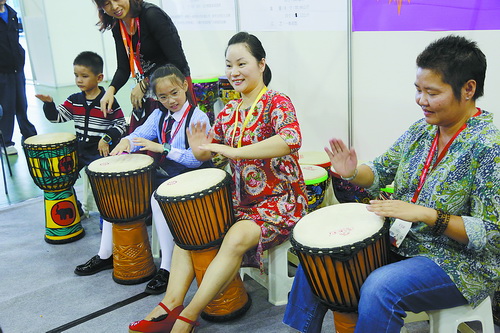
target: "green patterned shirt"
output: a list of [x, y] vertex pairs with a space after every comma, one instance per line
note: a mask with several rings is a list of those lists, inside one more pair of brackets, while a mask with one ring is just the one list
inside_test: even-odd
[[[469, 242], [466, 246], [445, 236], [434, 236], [430, 227], [423, 223], [414, 223], [406, 238], [398, 249], [392, 249], [404, 257], [422, 256], [430, 258], [447, 273], [470, 304], [474, 306], [493, 293], [500, 281], [500, 234], [499, 227], [500, 205], [500, 132], [492, 122], [493, 115], [483, 110], [480, 115], [469, 119], [466, 127], [455, 139], [444, 158], [435, 169], [430, 170], [416, 204], [442, 210], [450, 214], [462, 216]], [[416, 190], [421, 172], [437, 130], [437, 126], [427, 124], [424, 118], [415, 123], [383, 154], [368, 164], [375, 175], [374, 183], [367, 191], [376, 196], [378, 189], [394, 182], [394, 199], [410, 202]]]

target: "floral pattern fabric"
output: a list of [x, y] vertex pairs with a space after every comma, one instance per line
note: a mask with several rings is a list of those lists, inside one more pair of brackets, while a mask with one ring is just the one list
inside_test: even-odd
[[[214, 142], [236, 147], [242, 134], [242, 146], [250, 145], [278, 135], [287, 143], [291, 150], [290, 154], [282, 157], [263, 159], [252, 159], [230, 160], [230, 165], [233, 177], [233, 201], [237, 220], [254, 220], [261, 228], [261, 238], [257, 251], [250, 252], [245, 256], [244, 265], [257, 266], [262, 251], [282, 243], [288, 238], [293, 227], [306, 212], [308, 202], [305, 185], [298, 161], [298, 151], [301, 145], [301, 134], [294, 107], [290, 99], [285, 95], [275, 91], [268, 90], [257, 103], [254, 110], [239, 110], [239, 119], [235, 122], [237, 108], [242, 99], [230, 101], [218, 115], [213, 127], [214, 133]], [[242, 126], [248, 112], [252, 112], [252, 116], [241, 134]], [[233, 143], [233, 134], [236, 122], [236, 131]]]
[[[430, 227], [423, 223], [413, 223], [411, 230], [399, 248], [393, 250], [404, 257], [423, 256], [428, 257], [441, 267], [452, 279], [469, 303], [474, 306], [494, 292], [500, 281], [500, 234], [499, 227], [500, 203], [500, 132], [492, 123], [493, 115], [483, 110], [480, 115], [469, 119], [466, 127], [455, 139], [444, 158], [435, 169], [430, 170], [416, 204], [442, 210], [448, 214], [462, 216], [469, 242], [466, 246], [446, 236], [434, 236]], [[369, 190], [373, 193], [394, 181], [394, 199], [410, 202], [416, 190], [421, 172], [437, 130], [436, 126], [427, 124], [423, 118], [411, 126], [395, 143], [389, 150], [369, 164], [375, 175], [375, 182]]]

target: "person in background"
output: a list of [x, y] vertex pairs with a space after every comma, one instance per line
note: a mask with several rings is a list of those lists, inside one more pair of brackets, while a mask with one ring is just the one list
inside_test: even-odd
[[0, 64], [0, 105], [2, 105], [4, 112], [0, 127], [7, 149], [7, 155], [14, 155], [18, 153], [13, 140], [14, 125], [16, 118], [22, 137], [22, 141], [37, 134], [35, 126], [29, 121], [27, 113], [26, 85], [24, 72], [25, 58], [25, 51], [19, 43], [19, 31], [20, 27], [16, 11], [13, 8], [6, 4], [6, 0], [0, 0], [0, 53], [1, 57]]
[[[148, 119], [131, 134], [121, 139], [116, 147], [111, 151], [110, 155], [116, 155], [124, 153], [140, 151], [150, 151], [160, 154], [157, 162], [159, 166], [154, 184], [154, 189], [164, 181], [179, 174], [202, 167], [210, 167], [212, 162], [204, 163], [195, 158], [186, 138], [186, 130], [191, 122], [202, 123], [209, 127], [209, 118], [188, 97], [188, 83], [184, 75], [173, 65], [169, 64], [156, 69], [151, 78], [151, 88], [159, 102], [160, 107], [154, 111]], [[161, 261], [160, 268], [157, 273], [147, 285], [145, 291], [151, 294], [159, 294], [165, 292], [168, 284], [171, 266], [171, 259], [174, 241], [158, 203], [152, 195], [151, 199], [152, 215], [157, 233], [161, 251]], [[112, 246], [112, 223], [104, 220], [99, 253], [85, 263], [76, 267], [75, 273], [79, 275], [90, 275], [113, 267]]]
[[137, 126], [141, 125], [153, 110], [157, 108], [156, 100], [147, 94], [151, 74], [159, 67], [168, 64], [172, 64], [178, 68], [186, 78], [190, 94], [195, 101], [190, 75], [190, 71], [177, 30], [171, 19], [162, 9], [155, 5], [141, 0], [93, 0], [98, 9], [100, 31], [111, 30], [114, 38], [117, 58], [117, 68], [111, 83], [101, 101], [101, 108], [104, 113], [108, 111], [112, 104], [115, 95], [118, 91], [128, 80], [131, 75], [135, 78], [136, 84], [132, 90], [130, 97], [133, 108], [129, 132], [133, 132]]
[[191, 126], [188, 138], [196, 158], [203, 161], [209, 160], [214, 152], [229, 158], [234, 184], [232, 195], [237, 222], [231, 226], [224, 237], [218, 253], [207, 269], [201, 284], [189, 304], [184, 309], [183, 302], [194, 276], [194, 270], [189, 251], [174, 246], [172, 262], [171, 281], [162, 302], [143, 320], [129, 324], [129, 332], [191, 332], [200, 314], [207, 304], [233, 280], [241, 265], [260, 266], [262, 252], [287, 240], [293, 227], [306, 212], [308, 202], [303, 178], [298, 162], [298, 151], [301, 145], [301, 134], [294, 107], [289, 97], [279, 92], [267, 89], [272, 74], [266, 63], [266, 53], [258, 38], [245, 32], [241, 32], [230, 38], [226, 52], [226, 74], [234, 88], [242, 94], [242, 99], [230, 101], [218, 115], [210, 135], [206, 135], [206, 125], [197, 123]]
[[[82, 91], [71, 95], [61, 104], [56, 106], [51, 95], [36, 94], [37, 98], [44, 102], [43, 108], [46, 118], [53, 123], [60, 123], [70, 121], [74, 121], [77, 139], [78, 167], [79, 171], [96, 159], [108, 155], [111, 150], [118, 142], [126, 130], [126, 121], [118, 102], [115, 100], [111, 109], [105, 116], [100, 109], [100, 101], [105, 92], [104, 88], [99, 86], [103, 79], [103, 58], [95, 52], [83, 51], [74, 59], [73, 66], [76, 86]], [[82, 215], [81, 204], [78, 200], [77, 204]]]
[[[383, 154], [370, 163], [359, 166], [355, 151], [338, 139], [332, 139], [326, 149], [336, 173], [375, 194], [382, 188], [394, 182], [394, 200], [371, 200], [367, 210], [391, 219], [392, 254], [391, 263], [372, 272], [362, 286], [358, 309], [358, 318], [352, 321], [356, 333], [373, 332], [400, 332], [407, 311], [416, 312], [450, 308], [467, 304], [474, 307], [494, 292], [500, 281], [500, 232], [499, 228], [500, 198], [500, 132], [493, 123], [493, 114], [476, 107], [476, 100], [483, 95], [486, 69], [486, 57], [474, 42], [458, 36], [447, 36], [432, 43], [417, 57], [416, 90], [416, 102], [423, 112], [424, 118], [416, 122]], [[313, 296], [303, 271], [300, 267], [295, 278], [284, 318], [285, 323], [303, 332], [319, 332], [326, 308]], [[406, 226], [407, 234], [398, 232], [401, 226]]]

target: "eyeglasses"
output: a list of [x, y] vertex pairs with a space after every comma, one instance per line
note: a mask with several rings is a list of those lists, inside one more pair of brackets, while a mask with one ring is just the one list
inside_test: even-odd
[[180, 91], [176, 91], [178, 90], [174, 91], [170, 94], [161, 94], [159, 97], [157, 94], [156, 99], [159, 101], [163, 103], [168, 101], [170, 98], [175, 99], [179, 97], [180, 97]]

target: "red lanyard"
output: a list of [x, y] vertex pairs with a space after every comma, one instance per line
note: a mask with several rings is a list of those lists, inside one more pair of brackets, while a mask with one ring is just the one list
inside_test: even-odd
[[[173, 134], [172, 134], [168, 143], [171, 144], [171, 143], [181, 127], [187, 115], [191, 110], [193, 105], [189, 104], [185, 111], [176, 128], [176, 129]], [[162, 142], [165, 143], [166, 143], [166, 139], [167, 133], [166, 134], [167, 121], [164, 121], [164, 122], [161, 135], [162, 135]], [[173, 118], [173, 116], [172, 112], [170, 116], [172, 116]]]
[[[439, 127], [430, 149], [420, 176], [418, 185], [411, 202], [415, 204], [417, 200], [422, 189], [431, 167], [431, 163], [434, 156], [437, 151], [437, 149], [439, 138]], [[467, 127], [466, 122], [454, 135], [448, 142], [445, 146], [432, 167], [433, 170], [440, 162], [446, 154], [449, 148], [457, 136]], [[472, 116], [474, 117], [479, 116], [481, 112], [479, 108], [477, 113]]]
[[135, 52], [132, 44], [132, 39], [126, 30], [125, 24], [120, 19], [120, 29], [123, 42], [129, 58], [130, 72], [131, 70], [132, 77], [136, 77], [136, 66], [137, 70], [140, 74], [143, 74], [143, 70], [140, 61], [140, 48], [141, 44], [140, 35], [140, 25], [139, 18], [137, 17], [131, 21], [131, 30], [133, 30], [134, 22], [137, 27], [138, 37], [137, 48]]

